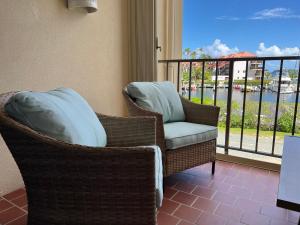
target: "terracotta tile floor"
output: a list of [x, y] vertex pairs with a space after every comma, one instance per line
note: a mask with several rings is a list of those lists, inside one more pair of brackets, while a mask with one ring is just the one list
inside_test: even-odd
[[[212, 177], [210, 173], [211, 168], [210, 164], [205, 165], [191, 169], [170, 177], [165, 180], [165, 196], [162, 208], [158, 211], [158, 225], [293, 225], [297, 224], [300, 214], [292, 211], [286, 210], [276, 207], [276, 195], [279, 177], [278, 173], [258, 169], [245, 166], [218, 161], [216, 165], [216, 174]], [[25, 190], [22, 188], [0, 198], [0, 225], [26, 225], [27, 206]]]
[[259, 169], [241, 165], [218, 161], [216, 165], [216, 171], [213, 177], [211, 175], [211, 163], [188, 170], [165, 179], [165, 196], [163, 205], [158, 214], [158, 225], [292, 225], [297, 224], [300, 214], [292, 211], [286, 210], [276, 207], [276, 198], [279, 179], [279, 173]]
[[26, 193], [24, 188], [15, 191], [4, 196], [0, 197], [0, 225], [8, 224], [11, 225], [25, 225], [27, 221], [26, 222], [27, 214], [27, 206]]

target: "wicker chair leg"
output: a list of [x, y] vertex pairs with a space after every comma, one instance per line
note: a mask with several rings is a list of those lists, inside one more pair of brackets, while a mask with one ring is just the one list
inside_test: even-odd
[[212, 164], [212, 175], [214, 175], [215, 171], [215, 161], [213, 161]]

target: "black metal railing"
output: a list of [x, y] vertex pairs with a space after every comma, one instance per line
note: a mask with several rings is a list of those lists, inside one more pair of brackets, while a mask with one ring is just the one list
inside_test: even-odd
[[[180, 84], [182, 72], [182, 65], [184, 65], [188, 75], [188, 97], [191, 101], [192, 93], [192, 83], [193, 65], [196, 64], [202, 67], [199, 86], [201, 93], [200, 103], [204, 104], [204, 95], [205, 81], [204, 77], [206, 69], [206, 66], [213, 67], [212, 74], [214, 74], [214, 96], [213, 103], [216, 107], [218, 99], [218, 88], [220, 72], [220, 64], [226, 65], [229, 72], [228, 79], [226, 82], [228, 86], [227, 99], [225, 131], [225, 141], [224, 145], [218, 143], [218, 147], [224, 148], [225, 155], [230, 150], [234, 150], [281, 158], [281, 154], [275, 154], [276, 135], [278, 123], [278, 118], [281, 90], [281, 85], [284, 67], [284, 63], [287, 62], [295, 61], [295, 65], [299, 64], [299, 66], [295, 67], [298, 76], [297, 78], [295, 94], [296, 94], [293, 112], [293, 119], [291, 131], [291, 135], [295, 135], [297, 117], [298, 109], [300, 76], [300, 56], [285, 56], [283, 57], [256, 57], [234, 58], [197, 59], [183, 59], [159, 60], [159, 63], [166, 65], [166, 72], [165, 79], [170, 80], [169, 74], [171, 65], [177, 67], [177, 76], [172, 76], [177, 78], [177, 89], [180, 93]], [[270, 152], [260, 151], [258, 149], [258, 143], [259, 141], [262, 112], [262, 107], [265, 77], [266, 73], [266, 63], [273, 62], [278, 60], [279, 64], [279, 73], [275, 112], [273, 128], [272, 146]], [[247, 100], [247, 86], [249, 82], [249, 70], [251, 70], [251, 63], [252, 61], [256, 63], [261, 62], [260, 68], [261, 72], [260, 76], [257, 78], [259, 81], [259, 94], [257, 118], [256, 135], [254, 149], [244, 148], [243, 146], [244, 138], [246, 102]], [[237, 61], [242, 61], [246, 63], [244, 83], [243, 84], [244, 89], [242, 101], [241, 120], [241, 130], [239, 147], [230, 145], [231, 112], [232, 108], [232, 98], [234, 78], [234, 66]]]

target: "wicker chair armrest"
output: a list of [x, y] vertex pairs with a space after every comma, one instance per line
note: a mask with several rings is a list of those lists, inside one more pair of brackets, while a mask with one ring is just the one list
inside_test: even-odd
[[139, 146], [156, 145], [156, 134], [155, 130], [156, 125], [156, 121], [155, 117], [129, 117], [131, 118], [123, 117], [118, 117], [110, 116], [99, 114], [97, 114], [98, 117], [106, 131], [107, 135], [107, 146], [112, 147], [116, 146], [121, 147], [135, 146]]
[[186, 99], [181, 96], [181, 100], [184, 110], [186, 117], [186, 121], [188, 122], [202, 124], [214, 126], [218, 126], [218, 121], [220, 108], [216, 106], [204, 105], [197, 104], [190, 101]]
[[21, 125], [16, 126], [14, 121], [3, 122], [0, 116], [0, 131], [20, 170], [26, 187], [29, 208], [28, 223], [49, 224], [56, 224], [59, 219], [61, 224], [96, 224], [110, 224], [115, 225], [119, 224], [154, 225], [156, 219], [155, 165], [155, 150], [151, 147], [113, 147], [97, 148], [73, 145], [44, 136]]
[[150, 111], [142, 108], [136, 104], [134, 100], [129, 96], [126, 90], [125, 88], [122, 92], [128, 107], [129, 115], [132, 116], [154, 116], [156, 119], [156, 143], [161, 149], [163, 156], [163, 160], [165, 157], [165, 152], [166, 148], [165, 143], [165, 137], [163, 123], [163, 115], [159, 113]]

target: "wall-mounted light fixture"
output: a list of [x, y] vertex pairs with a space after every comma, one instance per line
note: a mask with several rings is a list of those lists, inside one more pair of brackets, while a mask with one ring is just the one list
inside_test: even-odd
[[68, 7], [69, 9], [76, 8], [86, 8], [88, 12], [89, 13], [96, 12], [98, 8], [97, 4], [97, 0], [68, 0]]

